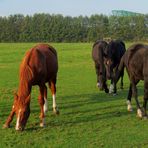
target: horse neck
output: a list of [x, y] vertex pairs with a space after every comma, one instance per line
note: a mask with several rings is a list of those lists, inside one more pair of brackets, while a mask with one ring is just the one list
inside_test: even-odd
[[32, 86], [31, 85], [30, 80], [28, 80], [21, 78], [20, 81], [18, 91], [18, 96], [23, 97], [21, 98], [26, 98], [30, 95]]
[[29, 96], [31, 91], [32, 83], [31, 84], [33, 77], [33, 73], [31, 68], [29, 67], [28, 62], [28, 57], [29, 56], [25, 57], [21, 65], [20, 70], [20, 78], [19, 78], [20, 80], [18, 92], [19, 97], [21, 97], [25, 98]]

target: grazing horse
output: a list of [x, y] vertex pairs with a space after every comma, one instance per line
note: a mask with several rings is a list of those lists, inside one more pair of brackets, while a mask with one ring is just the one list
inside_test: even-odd
[[46, 113], [48, 109], [47, 98], [47, 88], [45, 84], [47, 81], [48, 83], [52, 93], [53, 101], [53, 109], [54, 113], [58, 114], [59, 113], [58, 109], [56, 105], [56, 80], [58, 68], [58, 62], [56, 50], [51, 46], [47, 44], [38, 44], [38, 45], [30, 49], [26, 54], [20, 66], [19, 84], [18, 91], [14, 98], [14, 101], [11, 112], [6, 121], [3, 127], [6, 128], [10, 127], [10, 124], [13, 119], [14, 114], [16, 114], [16, 125], [15, 129], [18, 130], [24, 130], [26, 124], [30, 114], [30, 102], [31, 90], [33, 85], [38, 85], [39, 87], [40, 94], [38, 99], [40, 106], [41, 111], [40, 116], [40, 126], [44, 128], [45, 122], [45, 113]]
[[[120, 64], [118, 68], [118, 73], [117, 71], [116, 76], [115, 83], [117, 83], [120, 74], [124, 66], [126, 67], [127, 71], [130, 80], [129, 93], [128, 91], [127, 102], [127, 107], [128, 111], [132, 111], [131, 101], [131, 97], [134, 96], [135, 98], [136, 103], [137, 107], [137, 113], [138, 117], [142, 118], [143, 117], [147, 117], [146, 109], [148, 97], [148, 45], [138, 44], [134, 44], [136, 45], [131, 46], [125, 53], [122, 58]], [[142, 111], [138, 100], [137, 89], [136, 85], [140, 80], [144, 80], [144, 99], [143, 106], [144, 110]]]
[[95, 64], [95, 68], [97, 77], [97, 86], [101, 89], [99, 90], [103, 90], [104, 89], [107, 94], [109, 91], [107, 87], [106, 80], [106, 71], [104, 61], [105, 56], [105, 52], [104, 52], [107, 47], [108, 44], [104, 41], [96, 41], [93, 46], [92, 53], [92, 57]]
[[[121, 59], [126, 50], [124, 42], [123, 42], [119, 40], [117, 40], [109, 42], [108, 47], [109, 48], [106, 48], [105, 52], [107, 56], [106, 59], [106, 71], [107, 79], [111, 79], [111, 84], [109, 89], [109, 93], [113, 93], [113, 83], [115, 74], [119, 65]], [[121, 89], [123, 89], [123, 80], [124, 72], [124, 68], [123, 68], [120, 74], [121, 80]], [[114, 94], [116, 94], [115, 91]]]

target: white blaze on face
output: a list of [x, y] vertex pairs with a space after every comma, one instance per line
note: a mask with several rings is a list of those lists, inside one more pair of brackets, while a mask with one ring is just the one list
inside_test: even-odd
[[16, 124], [16, 128], [14, 129], [19, 130], [19, 125], [20, 115], [21, 109], [19, 109], [17, 120]]
[[54, 93], [52, 97], [53, 97], [53, 108], [56, 108], [56, 95]]
[[47, 98], [44, 98], [44, 112], [45, 114], [48, 110], [48, 103]]

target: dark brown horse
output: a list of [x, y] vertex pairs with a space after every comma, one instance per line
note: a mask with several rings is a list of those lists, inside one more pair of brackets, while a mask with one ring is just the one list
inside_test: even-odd
[[106, 80], [106, 70], [104, 61], [106, 54], [105, 56], [105, 52], [104, 52], [108, 45], [107, 42], [100, 40], [102, 41], [96, 41], [93, 46], [92, 53], [92, 57], [95, 64], [95, 68], [97, 77], [97, 85], [100, 89], [101, 90], [105, 90], [106, 93], [110, 92], [109, 91], [107, 87]]
[[[123, 67], [125, 66], [127, 70], [128, 75], [130, 80], [130, 85], [127, 100], [127, 107], [128, 111], [132, 111], [131, 100], [132, 94], [135, 98], [135, 99], [137, 107], [137, 113], [138, 117], [142, 118], [143, 117], [147, 117], [146, 109], [148, 97], [148, 45], [138, 44], [134, 44], [136, 45], [131, 46], [125, 53], [122, 58], [120, 64], [118, 68], [118, 73], [116, 74], [116, 78], [115, 83], [118, 81], [120, 73]], [[139, 103], [138, 99], [137, 90], [137, 86], [136, 88], [137, 83], [141, 80], [144, 80], [144, 93], [143, 112], [142, 110]]]
[[[114, 88], [113, 90], [113, 85], [114, 77], [116, 73], [118, 67], [121, 59], [124, 54], [126, 50], [124, 42], [120, 40], [111, 40], [113, 41], [109, 42], [108, 46], [105, 51], [106, 55], [106, 69], [107, 79], [111, 79], [111, 83], [109, 91], [109, 93], [113, 93], [116, 94], [116, 92], [113, 92]], [[121, 90], [123, 87], [123, 80], [124, 72], [124, 68], [123, 68], [120, 74], [121, 80]]]
[[6, 123], [4, 124], [4, 128], [8, 128], [9, 127], [14, 115], [16, 114], [16, 119], [17, 117], [16, 124], [16, 130], [22, 130], [24, 129], [30, 114], [30, 98], [31, 90], [33, 85], [38, 85], [39, 87], [40, 94], [38, 99], [40, 106], [41, 111], [40, 116], [40, 121], [41, 119], [40, 125], [42, 128], [45, 124], [45, 114], [47, 111], [47, 88], [45, 84], [47, 81], [48, 83], [52, 93], [53, 101], [53, 109], [54, 113], [58, 114], [59, 113], [58, 109], [56, 105], [56, 80], [58, 68], [58, 62], [56, 50], [52, 47], [47, 44], [40, 44], [30, 49], [26, 54], [21, 64], [20, 69], [20, 79], [18, 91], [14, 98], [14, 101], [11, 112], [7, 119]]

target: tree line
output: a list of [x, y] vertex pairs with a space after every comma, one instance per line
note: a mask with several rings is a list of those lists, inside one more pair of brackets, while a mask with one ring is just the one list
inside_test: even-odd
[[50, 14], [35, 14], [32, 16], [26, 16], [18, 14], [16, 15], [11, 15], [7, 17], [0, 17], [0, 42], [91, 42], [100, 39], [108, 38], [113, 39], [120, 39], [128, 41], [139, 40], [148, 40], [148, 15], [130, 16], [112, 16], [100, 15], [82, 16], [75, 17]]

